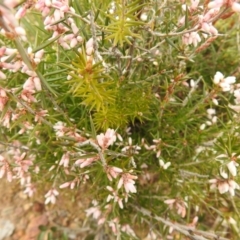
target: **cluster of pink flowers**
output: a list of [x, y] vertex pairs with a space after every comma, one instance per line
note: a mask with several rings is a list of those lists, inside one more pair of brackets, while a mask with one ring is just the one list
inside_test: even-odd
[[218, 189], [220, 194], [225, 194], [223, 193], [229, 192], [233, 197], [235, 194], [235, 189], [240, 189], [240, 187], [234, 180], [230, 179], [212, 179], [208, 181], [211, 184], [210, 189], [214, 189], [216, 188]]
[[114, 130], [112, 129], [107, 129], [106, 133], [105, 134], [101, 133], [100, 135], [97, 135], [97, 140], [99, 145], [102, 149], [103, 150], [107, 149], [110, 145], [114, 145], [113, 144], [116, 140], [116, 134]]
[[55, 188], [51, 188], [53, 189], [50, 189], [45, 195], [46, 200], [45, 198], [45, 204], [51, 203], [54, 204], [56, 203], [56, 198], [59, 194], [59, 193]]
[[[189, 12], [188, 17], [189, 19], [193, 20], [194, 24], [194, 25], [190, 31], [184, 34], [183, 35], [182, 40], [184, 44], [189, 45], [193, 44], [196, 47], [201, 40], [201, 38], [199, 32], [201, 32], [203, 37], [206, 38], [209, 36], [216, 36], [218, 35], [218, 31], [213, 25], [217, 19], [218, 15], [220, 16], [222, 12], [220, 12], [222, 7], [229, 8], [230, 8], [235, 12], [240, 12], [240, 4], [238, 3], [234, 0], [216, 0], [209, 2], [208, 7], [206, 10], [204, 6], [199, 6], [199, 0], [191, 0], [191, 4], [192, 5], [188, 6], [185, 4], [182, 5], [183, 10]], [[185, 24], [186, 19], [184, 15], [179, 21], [180, 26], [181, 25]], [[204, 14], [199, 14], [200, 10]]]
[[15, 142], [12, 146], [6, 153], [6, 157], [1, 155], [0, 156], [0, 178], [2, 178], [5, 174], [6, 176], [8, 181], [10, 182], [14, 179], [19, 179], [22, 186], [25, 188], [24, 193], [30, 197], [32, 197], [36, 189], [35, 185], [31, 181], [30, 169], [31, 169], [37, 174], [39, 171], [39, 167], [36, 165], [34, 165], [35, 156], [33, 155], [29, 155], [26, 151], [22, 152], [20, 151], [18, 147], [20, 146], [19, 142]]
[[[240, 157], [235, 154], [237, 153], [232, 153], [231, 156], [230, 156], [226, 154], [221, 154], [216, 157], [216, 160], [224, 162], [226, 161], [226, 163], [221, 165], [220, 170], [220, 174], [221, 178], [211, 179], [209, 181], [210, 185], [210, 189], [214, 189], [216, 188], [218, 189], [220, 194], [223, 194], [229, 192], [231, 196], [234, 196], [235, 194], [235, 189], [240, 189], [240, 186], [232, 178], [237, 176], [237, 168], [239, 165], [237, 162], [237, 161]], [[228, 170], [228, 171], [232, 176], [231, 178], [228, 173], [224, 171], [224, 168]]]
[[165, 200], [164, 203], [168, 204], [170, 209], [176, 208], [174, 209], [176, 209], [178, 214], [182, 216], [180, 217], [184, 218], [186, 215], [186, 209], [188, 206], [186, 202], [182, 200], [178, 199], [167, 199], [169, 200]]
[[59, 121], [58, 122], [54, 124], [53, 128], [56, 134], [57, 138], [67, 136], [65, 137], [70, 137], [74, 139], [77, 142], [84, 142], [86, 139], [86, 137], [82, 136], [81, 131], [73, 127], [68, 127], [67, 128], [66, 123]]
[[0, 178], [2, 178], [5, 174], [5, 172], [7, 176], [7, 180], [10, 182], [12, 181], [13, 175], [12, 170], [11, 170], [9, 162], [1, 155], [0, 156]]

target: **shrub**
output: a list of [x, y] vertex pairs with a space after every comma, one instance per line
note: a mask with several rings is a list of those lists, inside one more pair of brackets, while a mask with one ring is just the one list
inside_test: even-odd
[[[0, 4], [1, 42], [0, 55], [1, 59], [0, 86], [1, 136], [0, 177], [6, 177], [8, 181], [18, 181], [23, 186], [25, 194], [32, 197], [39, 187], [47, 183], [45, 202], [55, 204], [62, 191], [79, 191], [81, 184], [87, 184], [89, 191], [86, 195], [91, 197], [92, 204], [86, 208], [86, 216], [93, 217], [99, 229], [116, 239], [238, 239], [240, 226], [238, 182], [239, 136], [240, 86], [237, 82], [239, 71], [238, 65], [239, 53], [238, 13], [240, 6], [237, 2], [225, 0], [203, 1], [152, 1], [142, 0], [130, 1], [44, 0], [19, 2], [7, 0]], [[144, 237], [137, 229], [144, 224]]]

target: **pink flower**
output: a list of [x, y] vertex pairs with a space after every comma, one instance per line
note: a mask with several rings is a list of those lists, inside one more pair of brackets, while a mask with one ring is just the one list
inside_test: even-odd
[[34, 120], [36, 122], [41, 122], [41, 118], [47, 116], [48, 116], [48, 110], [41, 110], [37, 112], [36, 113]]
[[59, 163], [59, 166], [63, 165], [66, 169], [69, 165], [70, 155], [68, 151], [67, 153], [63, 154], [63, 155]]
[[24, 180], [24, 184], [26, 188], [24, 191], [24, 193], [28, 195], [30, 197], [32, 197], [34, 193], [36, 190], [35, 186], [33, 186], [35, 185], [31, 183], [31, 177], [29, 176], [25, 179], [23, 179], [27, 181], [25, 182]]
[[88, 158], [84, 159], [80, 159], [75, 162], [75, 165], [80, 165], [80, 168], [83, 168], [90, 165], [94, 162], [98, 160], [99, 159], [98, 155], [97, 157]]
[[208, 5], [208, 8], [221, 8], [226, 2], [226, 0], [213, 0], [215, 1], [211, 1]]
[[211, 185], [210, 184], [210, 189], [213, 189], [218, 188], [220, 194], [225, 194], [223, 193], [229, 192], [231, 196], [234, 196], [235, 194], [235, 189], [240, 189], [239, 185], [233, 180], [223, 179], [225, 180], [221, 179], [210, 179], [209, 182]]
[[13, 168], [13, 171], [17, 172], [17, 176], [21, 178], [22, 177], [28, 172], [29, 168], [29, 167], [33, 165], [33, 156], [29, 156], [28, 160], [27, 158], [26, 160], [26, 152], [21, 153], [19, 150], [17, 153], [16, 151], [16, 154], [13, 158], [15, 159], [15, 163], [16, 167]]
[[59, 192], [55, 189], [54, 188], [50, 190], [45, 195], [46, 200], [45, 198], [45, 204], [51, 203], [54, 204], [56, 203], [56, 196], [60, 195], [59, 194]]
[[93, 38], [91, 38], [87, 41], [86, 46], [86, 51], [87, 55], [92, 55], [94, 51], [94, 45]]
[[10, 183], [12, 180], [12, 171], [10, 170], [10, 166], [7, 160], [1, 155], [0, 156], [0, 178], [2, 178], [6, 172], [7, 176], [7, 179]]
[[126, 234], [135, 238], [137, 238], [135, 233], [131, 227], [130, 228], [129, 224], [126, 224], [121, 227], [121, 231], [126, 233]]
[[105, 170], [107, 174], [108, 179], [111, 181], [114, 179], [112, 178], [116, 178], [121, 172], [122, 174], [122, 169], [121, 169], [117, 167], [116, 167], [112, 166], [114, 167], [108, 166], [107, 166]]
[[5, 128], [10, 128], [11, 113], [10, 111], [7, 111], [1, 121], [2, 122], [2, 126], [7, 127]]
[[25, 101], [29, 103], [36, 102], [37, 102], [36, 98], [32, 95], [36, 92], [33, 90], [23, 90], [21, 93], [21, 98]]
[[8, 98], [5, 90], [1, 88], [0, 89], [0, 111], [4, 111], [3, 110], [5, 106], [8, 101]]
[[94, 219], [98, 219], [100, 217], [101, 213], [101, 212], [98, 207], [92, 207], [90, 208], [85, 211], [87, 216], [88, 217], [92, 215]]
[[6, 75], [1, 71], [0, 72], [0, 79], [6, 79]]
[[132, 192], [130, 193], [136, 193], [137, 191], [135, 185], [135, 181], [133, 180], [137, 179], [137, 176], [132, 175], [128, 173], [123, 173], [118, 183], [117, 189], [118, 188], [119, 190], [122, 186], [123, 185], [125, 189], [126, 193]]
[[167, 199], [169, 200], [165, 200], [164, 203], [168, 204], [170, 208], [171, 209], [175, 208], [176, 209], [178, 214], [182, 216], [180, 217], [184, 218], [186, 215], [186, 211], [187, 203], [179, 199]]
[[23, 122], [22, 127], [19, 131], [18, 134], [22, 134], [26, 132], [28, 130], [29, 130], [33, 129], [33, 125], [32, 125], [28, 122]]
[[105, 134], [101, 133], [100, 135], [97, 135], [97, 141], [100, 147], [104, 150], [106, 149], [116, 141], [116, 134], [114, 130], [112, 129], [107, 129], [106, 133]]
[[66, 131], [67, 131], [66, 125], [67, 124], [60, 121], [56, 123], [53, 127], [55, 131], [57, 136], [60, 137], [64, 136]]
[[107, 185], [107, 189], [112, 193], [110, 194], [109, 194], [106, 201], [108, 202], [112, 200], [113, 198], [114, 202], [117, 202], [120, 208], [123, 209], [123, 199], [118, 196], [117, 191], [115, 191], [112, 187], [108, 186]]
[[101, 211], [98, 205], [96, 204], [98, 204], [97, 201], [93, 201], [94, 206], [86, 210], [85, 210], [87, 217], [91, 216], [92, 215], [94, 219], [98, 219], [101, 215], [102, 212]]
[[185, 45], [189, 45], [193, 44], [196, 47], [199, 42], [201, 42], [201, 39], [198, 33], [196, 32], [190, 32], [192, 33], [188, 33], [184, 34], [182, 40]]
[[232, 6], [231, 6], [233, 11], [236, 12], [240, 12], [240, 4], [236, 2], [233, 2]]
[[121, 151], [130, 155], [137, 154], [139, 154], [139, 150], [141, 150], [141, 147], [137, 145], [132, 145], [132, 139], [130, 136], [128, 139], [128, 144], [130, 144], [126, 146], [121, 149]]
[[27, 11], [26, 7], [23, 7], [19, 8], [19, 9], [15, 15], [16, 20], [17, 19], [21, 19], [20, 18], [24, 17]]
[[72, 181], [66, 182], [60, 185], [59, 188], [65, 188], [70, 187], [70, 189], [74, 189], [75, 186], [77, 182], [78, 182], [80, 181], [76, 178]]
[[38, 90], [36, 91], [41, 91], [42, 89], [40, 79], [37, 77], [29, 77], [26, 81], [23, 86], [23, 89], [31, 91]]

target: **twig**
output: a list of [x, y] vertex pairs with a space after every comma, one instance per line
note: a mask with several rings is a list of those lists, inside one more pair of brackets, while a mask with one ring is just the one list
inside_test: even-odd
[[76, 146], [80, 147], [84, 146], [89, 145], [96, 149], [98, 151], [99, 155], [100, 158], [104, 168], [107, 164], [102, 152], [102, 149], [96, 144], [91, 140], [87, 140], [81, 143], [77, 143]]
[[[36, 114], [36, 112], [21, 100], [14, 95], [13, 93], [9, 93], [14, 100], [19, 103], [30, 113], [35, 116]], [[52, 124], [43, 118], [44, 117], [39, 116], [39, 119], [44, 123], [52, 128], [53, 126]]]
[[209, 240], [209, 238], [211, 238], [221, 240], [228, 240], [227, 238], [221, 237], [216, 234], [203, 231], [199, 230], [197, 230], [193, 227], [183, 225], [178, 223], [174, 223], [170, 221], [163, 219], [165, 218], [160, 217], [146, 209], [145, 208], [133, 206], [136, 210], [140, 212], [145, 216], [147, 216], [153, 218], [158, 221], [161, 222], [167, 226], [172, 228], [183, 234], [191, 239], [196, 240]]

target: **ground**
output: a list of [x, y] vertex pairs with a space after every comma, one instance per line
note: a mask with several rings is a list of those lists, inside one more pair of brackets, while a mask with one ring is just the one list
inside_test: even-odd
[[[84, 237], [89, 231], [89, 227], [84, 227], [85, 215], [84, 209], [89, 205], [88, 201], [82, 197], [81, 190], [73, 196], [69, 197], [71, 190], [65, 190], [55, 205], [44, 205], [44, 191], [36, 194], [33, 198], [29, 198], [25, 195], [17, 182], [9, 183], [4, 179], [0, 179], [0, 190], [1, 194], [0, 209], [0, 240], [33, 240], [38, 239], [43, 240], [54, 239], [74, 239], [79, 240], [84, 239]], [[53, 233], [53, 238], [47, 238], [52, 235]], [[66, 238], [63, 237], [65, 232]], [[82, 189], [83, 193], [84, 189]]]

